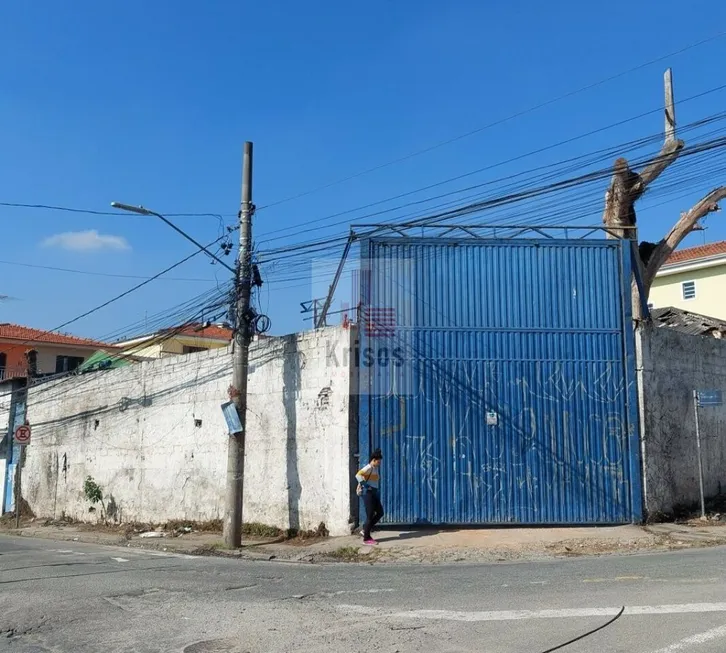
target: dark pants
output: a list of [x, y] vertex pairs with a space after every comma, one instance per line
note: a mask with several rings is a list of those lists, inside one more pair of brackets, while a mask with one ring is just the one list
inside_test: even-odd
[[365, 521], [363, 538], [366, 540], [371, 538], [371, 531], [377, 524], [383, 516], [384, 512], [380, 497], [378, 490], [370, 489], [362, 495], [366, 513], [367, 520]]

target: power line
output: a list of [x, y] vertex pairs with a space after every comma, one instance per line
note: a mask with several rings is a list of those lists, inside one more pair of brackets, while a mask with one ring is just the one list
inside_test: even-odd
[[[585, 155], [557, 163], [538, 167], [528, 172], [538, 172], [544, 170], [549, 172], [502, 187], [502, 182], [520, 177], [528, 173], [517, 173], [506, 177], [461, 189], [453, 192], [459, 193], [479, 187], [499, 184], [498, 193], [481, 202], [458, 206], [452, 210], [419, 218], [416, 222], [453, 217], [457, 217], [462, 209], [468, 212], [472, 209], [483, 210], [525, 199], [529, 199], [558, 190], [562, 190], [579, 184], [608, 178], [612, 173], [612, 167], [609, 165], [588, 173], [549, 184], [538, 186], [533, 185], [532, 181], [544, 181], [555, 179], [562, 171], [555, 168], [578, 161], [577, 166], [571, 166], [570, 170], [575, 171], [583, 167], [583, 160], [592, 155]], [[319, 250], [327, 244], [338, 244], [348, 236], [340, 235], [260, 251], [261, 257], [306, 250]], [[641, 149], [646, 145], [662, 139], [662, 133], [599, 150], [589, 163], [595, 163], [604, 161], [616, 153], [626, 154], [631, 150], [636, 151]], [[721, 146], [720, 141], [716, 140], [688, 147], [679, 157], [679, 162], [692, 155], [700, 153], [702, 144], [706, 150]], [[726, 119], [726, 113], [721, 113], [695, 122], [682, 128], [682, 132], [695, 129]], [[375, 217], [409, 207], [410, 203], [388, 209], [360, 216], [359, 219]], [[636, 167], [652, 160], [653, 156], [649, 154], [631, 162]], [[316, 230], [311, 228], [299, 231], [300, 234]], [[444, 197], [442, 194], [428, 200]], [[711, 133], [722, 133], [716, 130]], [[503, 192], [510, 189], [510, 193]]]
[[675, 51], [648, 61], [575, 90], [538, 104], [449, 139], [416, 151], [402, 157], [386, 162], [337, 180], [257, 208], [261, 210], [280, 205], [312, 194], [349, 181], [393, 165], [400, 163], [469, 137], [551, 105], [602, 85], [690, 50], [721, 38], [726, 35], [726, 30], [706, 38]]
[[[662, 106], [654, 109], [610, 124], [510, 158], [421, 187], [363, 205], [306, 221], [306, 225], [323, 223], [335, 218], [351, 214], [413, 195], [516, 162], [577, 141], [663, 111]], [[360, 219], [388, 213], [407, 207], [424, 204], [434, 200], [453, 195], [487, 185], [498, 183], [502, 179], [495, 179], [465, 188], [457, 189], [438, 195], [410, 202], [355, 218]], [[699, 93], [679, 101], [680, 105], [726, 89], [726, 84]], [[307, 225], [305, 229], [282, 235], [265, 238], [260, 242], [267, 242], [287, 238], [314, 230]], [[263, 236], [292, 231], [298, 227], [291, 226], [278, 229], [261, 234]], [[700, 120], [689, 125], [681, 126], [678, 130], [683, 133], [694, 127], [700, 126]], [[337, 226], [349, 222], [344, 220], [331, 223], [325, 227]], [[663, 138], [662, 131], [648, 138], [658, 140]], [[533, 169], [538, 170], [551, 167], [553, 163]], [[616, 148], [611, 147], [603, 151], [612, 151]], [[518, 173], [512, 176], [518, 176], [526, 173]]]
[[[434, 221], [439, 222], [487, 210], [487, 224], [501, 223], [504, 227], [513, 220], [520, 224], [546, 224], [554, 220], [558, 224], [564, 224], [571, 220], [579, 222], [602, 213], [602, 186], [598, 182], [612, 174], [612, 167], [608, 167], [539, 186], [516, 184], [502, 190], [509, 191], [487, 198], [486, 201], [456, 206], [452, 210], [428, 216], [412, 221], [423, 226]], [[684, 150], [668, 172], [663, 181], [650, 189], [645, 196], [639, 212], [669, 203], [663, 202], [653, 205], [649, 198], [684, 198], [690, 193], [682, 190], [702, 186], [712, 176], [726, 174], [726, 137], [717, 136], [694, 143]], [[279, 282], [301, 281], [305, 263], [300, 257], [320, 254], [340, 245], [342, 237], [299, 244], [261, 253], [271, 267], [267, 275]], [[650, 154], [632, 160], [634, 168], [651, 161], [654, 157]], [[701, 126], [714, 122], [724, 116], [698, 121]], [[540, 177], [540, 181], [550, 181], [555, 175], [549, 174]], [[718, 135], [724, 132], [717, 128], [704, 136]], [[518, 205], [522, 200], [535, 201], [522, 207]], [[489, 217], [498, 213], [502, 215], [494, 220]], [[647, 139], [642, 139], [635, 144], [641, 146]], [[406, 220], [407, 226], [413, 222]]]
[[[208, 311], [218, 310], [223, 304], [227, 304], [226, 292], [217, 289], [217, 293], [210, 298], [209, 302], [200, 306], [196, 298], [184, 304], [185, 308], [193, 302], [192, 313], [184, 310], [185, 318], [179, 318], [176, 325], [156, 334], [144, 343], [144, 348], [151, 347], [165, 342], [173, 338], [185, 330], [201, 316], [208, 316]], [[40, 378], [35, 392], [43, 394], [43, 399], [47, 401], [61, 396], [69, 391], [50, 383], [72, 376], [77, 376], [76, 370]], [[119, 352], [112, 355], [115, 361], [132, 361], [138, 359], [138, 353], [132, 349], [125, 352]], [[89, 383], [94, 377], [90, 374], [72, 388], [75, 390]], [[54, 390], [58, 390], [49, 396], [44, 395]], [[21, 388], [17, 392], [22, 393], [26, 388]], [[89, 392], [94, 392], [93, 388], [89, 388]], [[160, 371], [157, 375], [163, 374]]]
[[[36, 209], [53, 210], [74, 213], [95, 215], [104, 216], [118, 216], [118, 212], [104, 211], [63, 206], [57, 205], [33, 204], [6, 202], [0, 202], [0, 207], [31, 209]], [[222, 219], [225, 215], [217, 213], [166, 213], [165, 215], [172, 217], [212, 217], [218, 219]], [[232, 217], [230, 213], [227, 217]]]
[[[57, 332], [66, 327], [92, 314], [129, 295], [162, 276], [168, 272], [180, 266], [201, 253], [201, 249], [196, 251], [153, 276], [146, 279], [133, 287], [93, 308], [73, 318], [50, 330], [50, 332]], [[13, 346], [12, 350], [35, 341], [31, 338]], [[220, 237], [206, 246], [211, 247], [222, 239]]]
[[[115, 278], [140, 279], [148, 280], [150, 277], [138, 275], [117, 274], [67, 268], [39, 265], [13, 261], [0, 260], [0, 264], [13, 266], [52, 271], [81, 274], [91, 276], [95, 276]], [[210, 279], [167, 277], [164, 281], [203, 282], [208, 283], [214, 280]]]

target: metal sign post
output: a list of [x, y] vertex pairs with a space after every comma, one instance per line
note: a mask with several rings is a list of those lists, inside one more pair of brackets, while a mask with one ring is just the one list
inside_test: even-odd
[[698, 462], [699, 484], [701, 511], [701, 518], [705, 519], [706, 515], [705, 510], [704, 485], [702, 460], [699, 417], [699, 395], [698, 391], [694, 391], [694, 407], [696, 431], [697, 455]]
[[712, 406], [722, 406], [722, 394], [720, 390], [700, 391], [694, 390], [693, 396], [696, 432], [697, 453], [698, 461], [699, 484], [701, 511], [701, 518], [706, 519], [704, 488], [704, 480], [701, 443], [699, 412], [699, 407]]
[[15, 524], [15, 528], [19, 529], [20, 525], [21, 509], [21, 482], [22, 468], [25, 456], [25, 447], [31, 442], [31, 429], [29, 425], [25, 424], [17, 427], [14, 433], [14, 439], [15, 443], [19, 444], [21, 449], [19, 458], [15, 468]]

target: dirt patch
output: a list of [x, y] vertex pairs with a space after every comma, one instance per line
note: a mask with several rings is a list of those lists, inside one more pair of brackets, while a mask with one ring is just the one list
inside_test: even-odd
[[[696, 525], [703, 524], [701, 517], [701, 508], [699, 502], [685, 504], [679, 504], [674, 507], [672, 512], [668, 513], [658, 512], [648, 515], [646, 524], [672, 523], [681, 524]], [[704, 503], [706, 515], [705, 522], [726, 524], [726, 494], [721, 493], [717, 495], [706, 498]]]
[[[35, 519], [35, 515], [26, 500], [21, 497], [20, 504], [21, 512], [20, 510], [21, 524]], [[0, 518], [0, 525], [4, 527], [14, 527], [16, 516], [15, 512], [9, 512], [1, 515]]]
[[162, 525], [162, 530], [174, 532], [191, 532], [214, 533], [222, 533], [223, 529], [223, 523], [221, 519], [215, 519], [202, 522], [186, 520], [171, 520]]
[[316, 529], [305, 531], [301, 531], [290, 529], [285, 533], [285, 543], [289, 545], [298, 547], [307, 546], [318, 543], [329, 538], [330, 534], [325, 524], [321, 522]]

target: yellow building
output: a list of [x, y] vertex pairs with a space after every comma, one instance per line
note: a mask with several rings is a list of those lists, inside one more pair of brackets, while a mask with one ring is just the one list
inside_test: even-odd
[[676, 307], [690, 312], [726, 320], [726, 241], [675, 251], [658, 273], [649, 294], [649, 305], [654, 308]]
[[155, 333], [116, 343], [113, 345], [126, 353], [142, 359], [156, 359], [170, 356], [181, 355], [229, 346], [233, 336], [233, 330], [226, 325], [206, 324], [197, 325], [186, 325], [182, 328], [175, 328], [165, 329]]

